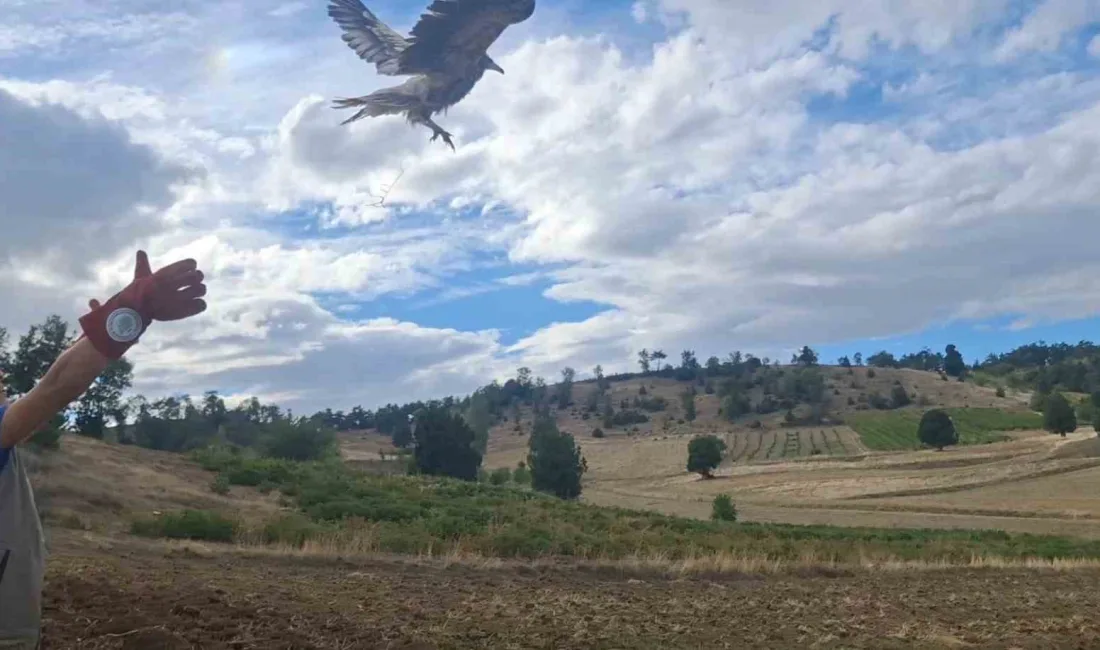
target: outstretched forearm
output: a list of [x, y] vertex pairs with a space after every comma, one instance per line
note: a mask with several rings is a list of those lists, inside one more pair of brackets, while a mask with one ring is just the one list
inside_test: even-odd
[[59, 356], [44, 376], [28, 394], [18, 399], [9, 407], [0, 424], [0, 448], [10, 448], [26, 440], [41, 426], [61, 412], [84, 393], [111, 361], [94, 347], [87, 338], [82, 338]]

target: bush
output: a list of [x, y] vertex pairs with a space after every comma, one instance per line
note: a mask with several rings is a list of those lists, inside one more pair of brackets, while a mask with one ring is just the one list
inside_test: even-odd
[[1006, 392], [1004, 387], [1002, 386], [998, 386], [995, 391], [996, 397], [1001, 398], [1005, 398], [1006, 396]]
[[667, 407], [669, 401], [660, 396], [652, 396], [654, 397], [644, 398], [635, 397], [633, 401], [633, 406], [650, 412], [657, 412], [664, 411]]
[[327, 456], [336, 448], [336, 436], [333, 430], [307, 420], [296, 422], [288, 420], [279, 420], [267, 425], [262, 445], [265, 454], [271, 457], [297, 461], [318, 460]]
[[145, 537], [154, 537], [174, 539], [187, 539], [220, 542], [232, 542], [238, 528], [235, 522], [215, 512], [199, 510], [185, 510], [180, 512], [168, 513], [152, 518], [139, 519], [132, 522], [131, 529], [132, 534]]
[[602, 429], [597, 427], [592, 432], [592, 437], [595, 438], [603, 438], [606, 436], [605, 435]]
[[493, 470], [489, 477], [489, 481], [492, 485], [496, 485], [498, 486], [508, 484], [512, 479], [512, 474], [510, 469], [506, 467], [502, 467]]
[[720, 494], [713, 498], [711, 519], [715, 521], [722, 521], [735, 522], [737, 519], [737, 513], [731, 498], [728, 494]]
[[647, 415], [633, 410], [623, 410], [613, 414], [610, 420], [611, 426], [626, 426], [648, 422], [649, 418]]
[[217, 475], [212, 482], [210, 487], [212, 492], [221, 495], [226, 495], [230, 493], [230, 484], [228, 475], [224, 472]]
[[697, 436], [689, 442], [688, 450], [687, 471], [701, 474], [705, 478], [712, 478], [714, 469], [721, 463], [726, 447], [725, 442], [713, 435]]
[[941, 450], [946, 446], [958, 444], [958, 434], [954, 424], [949, 415], [941, 409], [933, 409], [924, 413], [918, 426], [918, 439], [924, 444]]
[[869, 378], [873, 378], [877, 375], [876, 374], [875, 370], [872, 368], [868, 368], [867, 371], [867, 375], [865, 375]]
[[262, 532], [264, 542], [268, 544], [283, 544], [298, 548], [302, 547], [306, 541], [316, 536], [321, 530], [321, 526], [310, 520], [301, 513], [291, 513], [277, 518], [267, 523]]
[[911, 400], [907, 392], [903, 386], [899, 384], [895, 384], [892, 389], [891, 394], [891, 403], [894, 408], [901, 408], [910, 404]]
[[513, 471], [513, 481], [518, 485], [530, 485], [531, 481], [531, 474], [529, 469], [522, 463]]

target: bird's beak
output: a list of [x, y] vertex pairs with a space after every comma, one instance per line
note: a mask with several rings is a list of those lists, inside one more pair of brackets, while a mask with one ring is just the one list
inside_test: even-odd
[[498, 65], [494, 62], [489, 62], [488, 69], [495, 71], [501, 74], [505, 74], [504, 70]]

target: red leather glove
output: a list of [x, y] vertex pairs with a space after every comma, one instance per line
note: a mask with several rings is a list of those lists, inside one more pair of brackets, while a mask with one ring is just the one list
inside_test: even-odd
[[168, 321], [184, 319], [206, 310], [206, 302], [200, 298], [207, 293], [202, 273], [193, 259], [181, 260], [152, 273], [146, 252], [138, 251], [133, 282], [102, 305], [92, 303], [92, 310], [79, 320], [84, 334], [101, 354], [111, 359], [118, 359], [135, 343], [154, 320]]

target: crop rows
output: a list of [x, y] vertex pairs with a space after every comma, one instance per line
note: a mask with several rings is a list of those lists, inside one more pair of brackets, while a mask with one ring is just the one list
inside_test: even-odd
[[[847, 422], [859, 435], [869, 449], [880, 451], [914, 449], [921, 447], [916, 431], [924, 411], [910, 409], [896, 411], [855, 413], [849, 416]], [[954, 422], [959, 435], [960, 444], [969, 445], [1000, 441], [1006, 438], [1004, 431], [1037, 429], [1042, 427], [1042, 416], [1029, 412], [1017, 412], [991, 408], [951, 408], [946, 410]]]
[[838, 429], [811, 429], [740, 432], [727, 439], [728, 458], [732, 462], [749, 462], [814, 456], [843, 455], [849, 452]]

